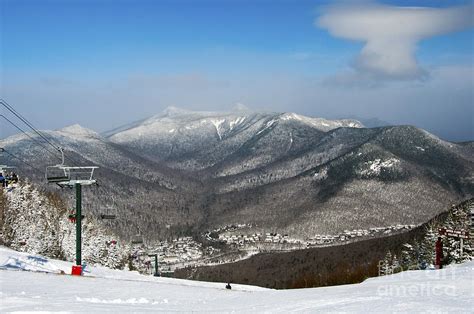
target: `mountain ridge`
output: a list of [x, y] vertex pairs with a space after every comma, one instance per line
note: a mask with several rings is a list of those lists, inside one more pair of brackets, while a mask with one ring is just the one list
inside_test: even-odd
[[[128, 128], [135, 137], [125, 136], [127, 130], [104, 136], [76, 125], [61, 130], [44, 132], [64, 147], [66, 155], [83, 164], [100, 166], [97, 173], [102, 189], [89, 189], [85, 198], [91, 203], [84, 208], [97, 215], [101, 204], [113, 203], [120, 219], [107, 225], [125, 239], [140, 233], [151, 240], [183, 234], [200, 236], [204, 232], [228, 225], [236, 224], [249, 226], [247, 232], [261, 232], [271, 230], [300, 238], [308, 238], [315, 234], [399, 224], [419, 224], [434, 216], [447, 206], [472, 196], [474, 189], [474, 145], [467, 143], [458, 144], [444, 141], [424, 130], [411, 126], [393, 126], [365, 128], [351, 120], [332, 121], [301, 116], [291, 113], [260, 113], [244, 111], [237, 113], [198, 113], [173, 109], [172, 115], [158, 115]], [[27, 136], [22, 135], [0, 140], [0, 146], [39, 168], [58, 163], [47, 158], [40, 147]], [[19, 167], [23, 172], [29, 170], [17, 160], [6, 158], [6, 163]], [[43, 180], [42, 176], [32, 176], [37, 182]]]

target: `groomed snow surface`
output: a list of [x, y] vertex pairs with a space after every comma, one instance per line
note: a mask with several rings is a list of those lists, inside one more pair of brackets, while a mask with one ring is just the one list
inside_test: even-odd
[[291, 311], [304, 312], [371, 312], [375, 313], [394, 312], [441, 312], [472, 313], [474, 308], [474, 261], [440, 270], [411, 271], [370, 279], [360, 284], [330, 287], [292, 290], [274, 290], [242, 285], [232, 285], [232, 290], [225, 290], [225, 283], [211, 283], [145, 276], [133, 272], [112, 270], [106, 268], [92, 267], [81, 277], [60, 274], [61, 270], [69, 274], [72, 265], [67, 262], [53, 260], [14, 251], [0, 246], [0, 312], [49, 311], [98, 313], [103, 312], [218, 312], [287, 312]]

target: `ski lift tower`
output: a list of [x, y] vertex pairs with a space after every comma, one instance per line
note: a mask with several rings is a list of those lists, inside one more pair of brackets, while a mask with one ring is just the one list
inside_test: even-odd
[[73, 266], [72, 273], [74, 275], [82, 275], [82, 212], [81, 214], [82, 207], [82, 186], [89, 186], [97, 183], [94, 177], [94, 171], [99, 167], [93, 166], [80, 166], [72, 167], [64, 165], [64, 155], [63, 151], [60, 147], [59, 149], [62, 155], [62, 163], [55, 166], [50, 166], [46, 168], [46, 180], [50, 183], [54, 183], [61, 187], [75, 188], [76, 196], [76, 210], [75, 214], [76, 228], [76, 266]]
[[160, 276], [158, 269], [158, 254], [156, 253], [151, 253], [153, 254], [148, 254], [149, 257], [153, 257], [154, 259], [154, 272], [153, 276], [158, 277]]

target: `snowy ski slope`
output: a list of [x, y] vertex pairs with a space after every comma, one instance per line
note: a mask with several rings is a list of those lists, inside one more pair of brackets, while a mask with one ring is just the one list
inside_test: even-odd
[[[232, 290], [225, 290], [225, 283], [211, 283], [145, 276], [130, 272], [91, 267], [84, 277], [76, 277], [58, 274], [63, 270], [69, 274], [71, 263], [51, 260], [14, 251], [0, 246], [0, 312], [37, 311], [86, 312], [90, 313], [109, 312], [213, 312], [221, 313], [230, 312], [270, 312], [285, 313], [290, 311], [301, 312], [370, 312], [374, 313], [395, 312], [439, 312], [472, 313], [474, 308], [474, 261], [440, 270], [410, 271], [388, 276], [370, 279], [360, 284], [331, 287], [293, 290], [274, 290], [242, 285], [234, 285]], [[22, 269], [30, 271], [18, 271]]]

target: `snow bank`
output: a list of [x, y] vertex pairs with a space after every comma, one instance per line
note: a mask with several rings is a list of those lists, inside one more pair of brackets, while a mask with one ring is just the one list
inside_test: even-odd
[[68, 262], [53, 260], [43, 256], [31, 254], [24, 252], [20, 252], [12, 250], [2, 246], [0, 246], [0, 270], [22, 270], [36, 272], [54, 273], [58, 274], [65, 273], [70, 273], [72, 264]]

